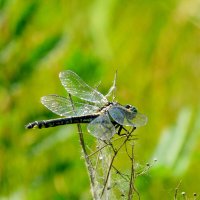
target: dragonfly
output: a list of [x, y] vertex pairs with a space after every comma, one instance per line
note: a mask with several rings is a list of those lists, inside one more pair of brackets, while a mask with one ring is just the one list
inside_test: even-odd
[[[129, 104], [123, 105], [115, 101], [114, 93], [116, 89], [116, 76], [110, 89], [107, 95], [104, 95], [97, 90], [97, 89], [90, 86], [86, 83], [74, 72], [70, 70], [65, 70], [67, 71], [60, 72], [59, 76], [61, 83], [69, 94], [79, 98], [81, 102], [72, 102], [71, 98], [68, 98], [54, 94], [49, 95], [41, 97], [41, 103], [47, 108], [54, 113], [62, 117], [62, 118], [51, 119], [49, 120], [35, 121], [30, 123], [25, 126], [27, 129], [38, 128], [40, 129], [43, 128], [55, 127], [60, 125], [86, 123], [88, 132], [95, 137], [102, 140], [110, 140], [116, 133], [120, 134], [121, 129], [127, 130], [124, 127], [128, 126], [134, 128], [146, 125], [147, 121], [146, 115], [139, 113], [136, 107]], [[108, 98], [113, 93], [113, 101], [109, 101]]]

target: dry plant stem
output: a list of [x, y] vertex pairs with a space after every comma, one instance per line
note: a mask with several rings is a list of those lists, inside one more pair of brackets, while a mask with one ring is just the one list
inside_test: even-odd
[[[95, 190], [95, 183], [94, 170], [92, 166], [91, 160], [89, 158], [87, 153], [85, 144], [83, 135], [81, 126], [82, 125], [78, 124], [77, 125], [79, 136], [80, 144], [82, 148], [87, 169], [89, 173], [89, 176], [91, 185], [92, 195], [94, 200], [98, 200], [98, 196]], [[74, 112], [75, 110], [73, 102], [71, 95], [72, 94], [69, 94], [69, 98], [71, 102]]]
[[118, 174], [126, 181], [130, 181], [129, 177], [126, 176], [128, 175], [125, 175], [118, 170], [113, 164], [112, 167], [116, 172]]
[[110, 163], [108, 171], [104, 185], [101, 195], [102, 198], [103, 195], [105, 190], [108, 180], [110, 173], [111, 168], [113, 163], [116, 156], [116, 152], [115, 152], [113, 157], [112, 158], [111, 163]]
[[181, 184], [181, 181], [180, 181], [177, 186], [175, 190], [174, 199], [175, 200], [177, 200], [178, 191]]
[[[107, 143], [101, 147], [89, 155], [87, 156], [90, 157], [97, 153], [109, 145], [111, 144], [107, 144]], [[124, 137], [127, 137], [127, 135], [122, 135], [122, 136], [112, 141], [113, 142], [114, 142]]]
[[95, 166], [94, 170], [94, 174], [93, 174], [95, 178], [96, 176], [96, 174], [97, 170], [96, 170], [99, 163], [99, 159], [100, 161], [99, 157], [101, 152], [98, 152], [98, 154]]
[[92, 194], [94, 199], [96, 200], [98, 199], [95, 189], [95, 183], [94, 178], [95, 180], [95, 176], [94, 172], [95, 172], [92, 166], [92, 164], [87, 154], [87, 152], [85, 146], [82, 130], [80, 124], [77, 124], [79, 135], [80, 142], [83, 152], [87, 168], [87, 171], [88, 169], [91, 184]]
[[112, 145], [112, 143], [110, 143], [111, 147], [113, 148], [114, 154], [113, 156], [110, 164], [109, 167], [105, 181], [104, 186], [102, 190], [101, 197], [103, 196], [105, 189], [107, 184], [111, 169], [112, 166], [115, 158], [117, 155], [119, 151], [128, 140], [132, 132], [131, 130], [130, 134], [129, 132], [126, 138], [117, 150], [114, 149]]
[[180, 187], [182, 181], [180, 179], [180, 181], [177, 186], [175, 190], [174, 200], [177, 200], [178, 191]]
[[[133, 191], [132, 193], [133, 190], [133, 186], [134, 188], [133, 184], [134, 176], [134, 167], [133, 162], [134, 164], [133, 151], [133, 145], [132, 147], [132, 153], [131, 157], [128, 155], [131, 160], [131, 177], [129, 187], [128, 200], [131, 200], [132, 199]], [[127, 152], [127, 149], [126, 150]]]
[[133, 192], [134, 190], [137, 195], [138, 195], [138, 199], [140, 200], [140, 196], [134, 185], [135, 176], [134, 161], [134, 150], [133, 152], [134, 147], [132, 144], [132, 150], [131, 155], [132, 153], [131, 157], [128, 155], [130, 157], [131, 161], [131, 176], [130, 183], [129, 187], [128, 200], [131, 200], [133, 196]]

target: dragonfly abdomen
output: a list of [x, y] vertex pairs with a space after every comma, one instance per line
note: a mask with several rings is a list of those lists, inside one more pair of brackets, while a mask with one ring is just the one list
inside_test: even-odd
[[99, 115], [85, 115], [87, 116], [82, 116], [66, 118], [62, 118], [47, 120], [38, 121], [32, 122], [26, 125], [26, 128], [29, 129], [37, 128], [41, 129], [42, 128], [46, 128], [58, 126], [67, 124], [84, 123], [89, 123]]

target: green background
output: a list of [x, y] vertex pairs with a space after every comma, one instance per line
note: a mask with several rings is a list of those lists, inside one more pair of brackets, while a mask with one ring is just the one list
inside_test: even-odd
[[[155, 1], [151, 0], [123, 1], [116, 0], [76, 1], [53, 0], [45, 1], [31, 0], [27, 1], [13, 0], [0, 0], [0, 7], [0, 199], [90, 199], [89, 181], [82, 157], [77, 133], [76, 126], [66, 126], [43, 130], [25, 130], [24, 125], [32, 121], [44, 119], [56, 118], [57, 116], [46, 109], [40, 102], [40, 97], [49, 94], [67, 95], [58, 78], [59, 72], [68, 69], [75, 71], [79, 76], [89, 84], [93, 86], [102, 81], [98, 89], [105, 95], [112, 83], [115, 71], [118, 70], [117, 87], [117, 101], [123, 104], [129, 103], [135, 105], [140, 111], [148, 116], [148, 124], [136, 130], [138, 137], [135, 147], [135, 159], [143, 167], [147, 162], [151, 163], [156, 156], [158, 161], [145, 175], [137, 178], [136, 187], [140, 193], [142, 199], [173, 199], [177, 185], [181, 182], [178, 193], [178, 198], [181, 199], [180, 192], [185, 191], [191, 198], [195, 192], [200, 194], [200, 175], [199, 171], [200, 155], [199, 141], [200, 129], [200, 12], [200, 4], [198, 0], [177, 0]], [[84, 133], [88, 140], [92, 141], [91, 137], [85, 129]], [[121, 163], [127, 163], [122, 158]]]

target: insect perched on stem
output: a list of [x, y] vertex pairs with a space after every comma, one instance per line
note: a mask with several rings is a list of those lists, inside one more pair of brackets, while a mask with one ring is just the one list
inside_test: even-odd
[[46, 128], [53, 127], [61, 125], [69, 124], [82, 123], [88, 123], [87, 130], [88, 128], [88, 132], [97, 138], [103, 140], [110, 140], [113, 136], [116, 133], [120, 134], [121, 130], [126, 128], [123, 126], [138, 127], [143, 126], [147, 123], [147, 118], [144, 114], [139, 113], [135, 107], [129, 104], [124, 106], [114, 101], [114, 97], [112, 102], [108, 101], [107, 97], [111, 95], [115, 91], [116, 79], [114, 82], [107, 95], [105, 96], [95, 89], [86, 84], [75, 72], [68, 70], [60, 73], [59, 77], [62, 84], [68, 93], [79, 98], [86, 102], [74, 102], [72, 107], [70, 99], [60, 96], [55, 94], [42, 97], [41, 100], [42, 104], [54, 113], [64, 117], [62, 118], [52, 119], [32, 122], [26, 125], [26, 129], [39, 128]]

